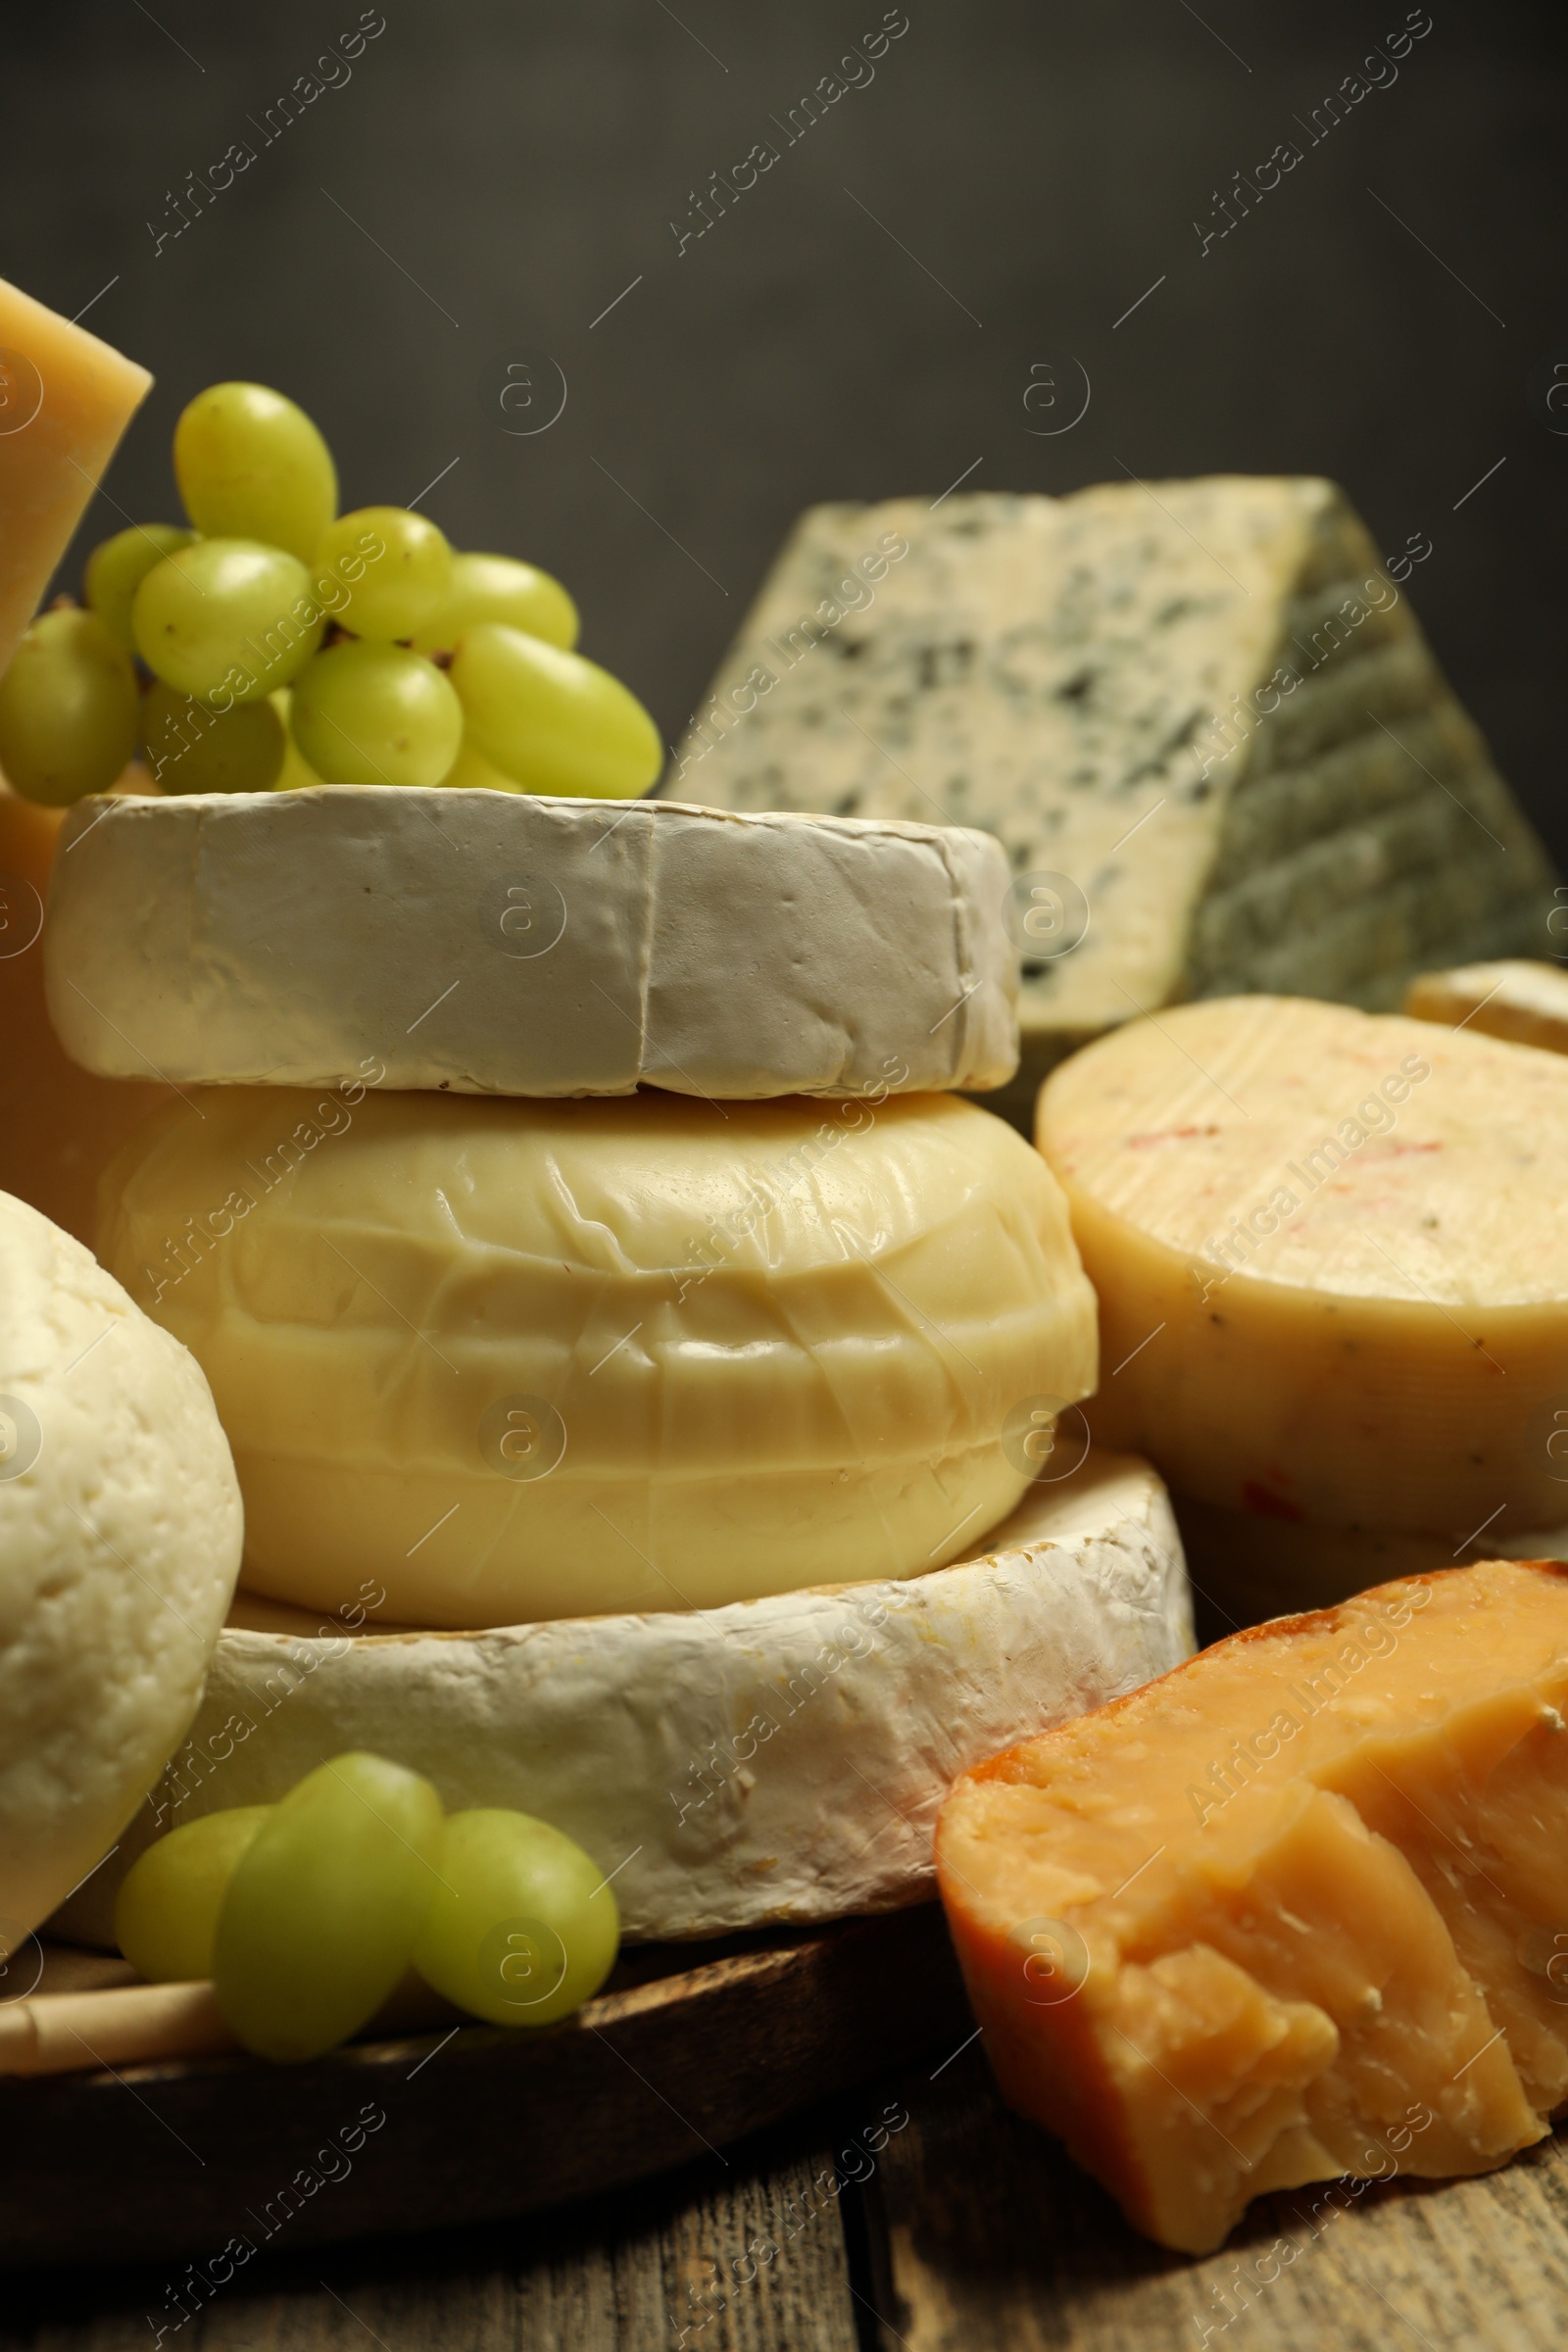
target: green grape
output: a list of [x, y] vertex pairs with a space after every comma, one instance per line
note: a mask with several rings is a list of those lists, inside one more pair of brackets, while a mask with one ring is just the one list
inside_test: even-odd
[[426, 653], [452, 651], [468, 628], [481, 621], [502, 622], [564, 650], [572, 650], [579, 636], [579, 618], [570, 595], [553, 576], [529, 564], [504, 557], [473, 553], [454, 555], [449, 592], [437, 612], [414, 635], [416, 650]]
[[195, 534], [183, 527], [168, 524], [133, 525], [99, 544], [88, 558], [84, 579], [85, 602], [126, 651], [135, 651], [130, 610], [140, 582], [156, 564], [193, 543]]
[[366, 785], [432, 786], [441, 782], [457, 755], [464, 725], [461, 705], [445, 674], [422, 657], [391, 645], [369, 640], [341, 642], [317, 657], [301, 674], [293, 691], [290, 728], [303, 759], [323, 780]]
[[485, 789], [518, 793], [523, 788], [496, 767], [483, 755], [466, 732], [454, 763], [441, 780], [442, 789]]
[[280, 685], [288, 684], [314, 654], [324, 628], [324, 613], [311, 592], [310, 576], [301, 561], [277, 548], [247, 540], [216, 538], [199, 541], [151, 569], [136, 591], [131, 616], [137, 649], [157, 677], [222, 710], [235, 703], [260, 701]]
[[427, 1780], [390, 1761], [363, 1751], [350, 1751], [309, 1773], [274, 1808], [236, 1867], [219, 1916], [213, 1975], [219, 2008], [243, 2045], [260, 2055], [281, 2061], [307, 2060], [337, 2044], [368, 2021], [404, 1974], [434, 1895], [445, 1896], [439, 1869], [443, 1823], [440, 1800]]
[[453, 659], [450, 676], [463, 707], [466, 730], [484, 757], [530, 792], [612, 799], [638, 797], [657, 779], [663, 761], [663, 748], [652, 717], [620, 682], [591, 662], [504, 624], [482, 622], [467, 630]]
[[238, 704], [222, 713], [156, 679], [142, 701], [142, 739], [153, 780], [164, 794], [261, 792], [272, 789], [279, 781], [286, 752], [286, 730], [270, 698], [257, 704]]
[[604, 1873], [583, 1849], [552, 1826], [516, 1811], [477, 1808], [448, 1818], [440, 1855], [440, 1879], [414, 1954], [415, 1966], [429, 1984], [455, 2004], [494, 2024], [545, 2026], [572, 2012], [596, 1991], [611, 1970], [618, 1948], [619, 1923], [615, 1899]]
[[283, 764], [274, 787], [277, 791], [294, 790], [319, 786], [324, 780], [310, 767], [301, 755], [294, 740], [291, 723], [292, 690], [286, 688], [275, 691], [268, 700], [276, 711], [285, 731], [285, 745]]
[[388, 507], [362, 509], [339, 518], [325, 533], [317, 554], [317, 565], [340, 577], [350, 589], [348, 600], [338, 612], [344, 626], [359, 637], [379, 640], [410, 640], [439, 608], [450, 587], [453, 562], [451, 548], [438, 527], [415, 513]]
[[191, 522], [206, 536], [263, 541], [309, 563], [336, 512], [337, 478], [331, 455], [314, 422], [292, 402], [263, 385], [230, 381], [209, 387], [189, 403], [178, 419], [173, 438], [173, 470]]
[[0, 681], [0, 767], [19, 794], [60, 808], [112, 785], [134, 755], [139, 711], [134, 664], [94, 612], [67, 607], [41, 615], [27, 631]]
[[214, 1942], [220, 1913], [235, 1869], [272, 1808], [261, 1805], [220, 1811], [176, 1829], [146, 1850], [133, 1865], [120, 1888], [115, 1911], [115, 1936], [123, 1955], [149, 1983], [199, 1980], [213, 1976]]

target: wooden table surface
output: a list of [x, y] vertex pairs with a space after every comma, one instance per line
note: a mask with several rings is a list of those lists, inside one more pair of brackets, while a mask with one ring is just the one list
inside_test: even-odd
[[1205, 2343], [1264, 2352], [1388, 2352], [1390, 2347], [1557, 2348], [1568, 2317], [1568, 2147], [1554, 2138], [1484, 2180], [1368, 2187], [1358, 2196], [1303, 2190], [1262, 2201], [1223, 2254], [1196, 2264], [1144, 2243], [1053, 2143], [1000, 2107], [978, 2044], [930, 2056], [779, 2129], [629, 2189], [507, 2225], [259, 2255], [176, 2327], [180, 2264], [106, 2269], [91, 2265], [94, 2214], [81, 2214], [83, 2262], [69, 2272], [13, 2273], [0, 2283], [0, 2344], [6, 2352], [1140, 2352]]

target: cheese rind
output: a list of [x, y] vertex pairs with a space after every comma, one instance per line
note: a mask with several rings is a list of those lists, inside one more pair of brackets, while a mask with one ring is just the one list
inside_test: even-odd
[[228, 1450], [202, 1373], [185, 1350], [142, 1314], [81, 1246], [26, 1204], [0, 1193], [0, 1907], [7, 1955], [98, 1861], [188, 1726], [235, 1581], [241, 1550], [241, 1504]]
[[1553, 876], [1344, 493], [1322, 479], [1224, 476], [1189, 481], [1099, 485], [1062, 499], [958, 492], [930, 510], [921, 500], [814, 508], [799, 518], [679, 754], [667, 788], [729, 806], [948, 819], [997, 832], [1020, 886], [1023, 1068], [1004, 1106], [1024, 1118], [1043, 1071], [1092, 1035], [1177, 999], [1264, 990], [1396, 1005], [1408, 975], [1442, 956], [1544, 949]]
[[1217, 2247], [1254, 2194], [1337, 2175], [1444, 2177], [1487, 2171], [1542, 2136], [1568, 2091], [1561, 1860], [1568, 1822], [1568, 1573], [1557, 1565], [1494, 1563], [1375, 1589], [1337, 1610], [1263, 1626], [1218, 1644], [1141, 1692], [982, 1765], [957, 1784], [938, 1823], [937, 1859], [943, 1896], [991, 2064], [1009, 2101], [1061, 2134], [1146, 2233], [1192, 2253]]
[[175, 1082], [329, 1086], [373, 1056], [390, 1087], [548, 1097], [630, 1094], [640, 1085], [720, 1100], [993, 1087], [1016, 1067], [1015, 958], [1006, 931], [1006, 866], [994, 841], [956, 827], [718, 812], [670, 804], [592, 802], [479, 790], [326, 786], [295, 792], [77, 804], [64, 830], [46, 947], [50, 1014], [72, 1056], [102, 1075], [144, 1075], [150, 1063]]
[[1568, 1428], [1568, 1247], [1559, 1206], [1560, 1169], [1568, 1159], [1568, 1068], [1561, 1056], [1477, 1035], [1308, 1001], [1253, 997], [1177, 1007], [1099, 1041], [1050, 1078], [1039, 1102], [1039, 1143], [1069, 1195], [1077, 1243], [1099, 1297], [1104, 1380], [1089, 1414], [1102, 1443], [1147, 1451], [1176, 1490], [1205, 1502], [1301, 1521], [1383, 1530], [1449, 1532], [1455, 1545], [1491, 1521], [1521, 1530], [1560, 1523]]
[[[1190, 1652], [1192, 1636], [1180, 1548], [1161, 1485], [1146, 1464], [1095, 1454], [1069, 1479], [1037, 1485], [975, 1558], [906, 1581], [799, 1592], [692, 1614], [610, 1617], [475, 1634], [371, 1634], [386, 1613], [360, 1600], [348, 1617], [368, 1630], [350, 1639], [335, 1622], [300, 1616], [297, 1633], [225, 1632], [192, 1732], [115, 1856], [73, 1906], [65, 1926], [91, 1940], [109, 1935], [117, 1879], [152, 1837], [218, 1808], [275, 1798], [323, 1756], [364, 1745], [430, 1776], [448, 1806], [513, 1806], [552, 1821], [612, 1871], [625, 1931], [633, 1938], [677, 1938], [892, 1908], [932, 1894], [931, 1820], [954, 1775], [1000, 1743], [1144, 1682]], [[236, 1617], [257, 1606], [240, 1593]]]
[[1514, 1042], [1561, 1053], [1568, 1052], [1568, 973], [1560, 964], [1521, 959], [1508, 959], [1421, 974], [1409, 986], [1401, 1008], [1408, 1016], [1455, 1028], [1463, 1026]]
[[956, 1556], [1015, 1505], [1032, 1474], [1007, 1416], [1036, 1399], [1047, 1418], [1094, 1388], [1094, 1307], [1055, 1179], [1006, 1125], [952, 1096], [717, 1105], [651, 1092], [633, 1101], [552, 1102], [371, 1092], [363, 1085], [320, 1097], [277, 1089], [216, 1089], [154, 1115], [104, 1175], [101, 1254], [148, 1310], [188, 1345], [212, 1381], [246, 1494], [247, 1584], [279, 1598], [331, 1609], [376, 1577], [400, 1622], [460, 1627], [632, 1609], [707, 1606], [815, 1582], [907, 1574]]
[[127, 424], [154, 380], [145, 369], [10, 284], [0, 279], [0, 674], [8, 666]]

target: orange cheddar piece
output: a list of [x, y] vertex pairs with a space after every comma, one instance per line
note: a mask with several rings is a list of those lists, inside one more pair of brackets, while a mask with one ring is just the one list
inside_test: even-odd
[[0, 278], [0, 673], [7, 667], [125, 428], [152, 384], [151, 374], [101, 341]]
[[45, 1009], [41, 936], [49, 873], [63, 811], [41, 808], [10, 792], [0, 780], [0, 1190], [24, 1200], [92, 1248], [95, 1239], [97, 1176], [142, 1116], [170, 1095], [168, 1087], [95, 1077], [69, 1060], [58, 1043]]
[[940, 1890], [992, 2067], [1008, 2102], [1059, 2134], [1149, 2236], [1192, 2253], [1216, 2249], [1255, 2194], [1333, 2177], [1453, 2176], [1486, 2172], [1541, 2137], [1568, 2095], [1568, 1567], [1495, 1561], [1379, 1587], [1337, 1608], [1235, 1635], [1142, 1690], [979, 1766], [956, 1783], [938, 1824]]

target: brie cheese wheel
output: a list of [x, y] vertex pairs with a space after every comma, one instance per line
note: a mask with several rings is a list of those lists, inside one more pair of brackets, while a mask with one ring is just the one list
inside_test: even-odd
[[329, 1084], [374, 1062], [390, 1087], [551, 1097], [629, 1094], [641, 1084], [718, 1100], [997, 1086], [1016, 1067], [1016, 960], [1007, 930], [1005, 858], [987, 836], [936, 824], [727, 813], [653, 802], [612, 803], [498, 792], [333, 785], [291, 792], [80, 802], [65, 820], [45, 944], [50, 1014], [69, 1054], [99, 1074], [202, 1083]]
[[1422, 974], [1409, 987], [1401, 1009], [1412, 1017], [1455, 1028], [1472, 1028], [1515, 1042], [1568, 1053], [1568, 973], [1559, 964], [1522, 959], [1506, 959]]
[[1560, 1055], [1476, 1034], [1317, 1003], [1257, 997], [1177, 1007], [1098, 1042], [1048, 1079], [1039, 1106], [1039, 1143], [1068, 1192], [1078, 1244], [1100, 1298], [1103, 1380], [1090, 1416], [1102, 1442], [1146, 1449], [1175, 1489], [1197, 1499], [1288, 1521], [1447, 1533], [1454, 1547], [1473, 1536], [1560, 1524], [1568, 1460], [1568, 1233], [1560, 1204], [1568, 1149], [1568, 1064]]
[[362, 1085], [326, 1095], [221, 1088], [156, 1112], [105, 1172], [100, 1253], [152, 1314], [188, 1345], [211, 1379], [245, 1492], [247, 1585], [276, 1597], [332, 1609], [376, 1577], [398, 1621], [458, 1628], [631, 1609], [702, 1607], [802, 1586], [915, 1573], [960, 1555], [1017, 1503], [1057, 1414], [1095, 1386], [1095, 1308], [1055, 1179], [1011, 1128], [952, 1096], [721, 1105], [653, 1092], [631, 1102], [550, 1102], [369, 1092]]
[[240, 1564], [242, 1512], [232, 1463], [203, 1374], [187, 1352], [137, 1309], [83, 1247], [26, 1204], [0, 1193], [0, 1955], [8, 1956], [93, 1866], [136, 1807], [190, 1723]]
[[[325, 1756], [356, 1746], [387, 1754], [429, 1776], [449, 1808], [507, 1805], [540, 1816], [578, 1839], [613, 1880], [625, 1933], [633, 1938], [676, 1938], [891, 1908], [931, 1895], [933, 1818], [955, 1775], [1004, 1742], [1058, 1723], [1161, 1674], [1192, 1651], [1190, 1614], [1180, 1545], [1161, 1484], [1147, 1464], [1095, 1453], [1060, 1482], [1039, 1482], [978, 1558], [905, 1581], [798, 1592], [692, 1614], [618, 1616], [470, 1634], [346, 1635], [341, 1625], [304, 1618], [304, 1635], [229, 1629], [221, 1638], [198, 1719], [111, 1863], [84, 1887], [62, 1925], [74, 1935], [109, 1941], [117, 1880], [152, 1838], [217, 1808], [274, 1800]], [[373, 1626], [385, 1612], [360, 1598], [349, 1619]]]
[[674, 761], [668, 790], [739, 809], [790, 808], [982, 825], [1002, 838], [1014, 875], [1022, 961], [1023, 1066], [1006, 1107], [1026, 1122], [1041, 1074], [1088, 1037], [1172, 1001], [1257, 991], [1349, 999], [1372, 1008], [1394, 1008], [1412, 970], [1462, 957], [1546, 952], [1553, 878], [1539, 843], [1437, 666], [1408, 604], [1341, 490], [1319, 478], [1228, 477], [1099, 485], [1062, 498], [977, 493], [811, 509], [797, 522]]

